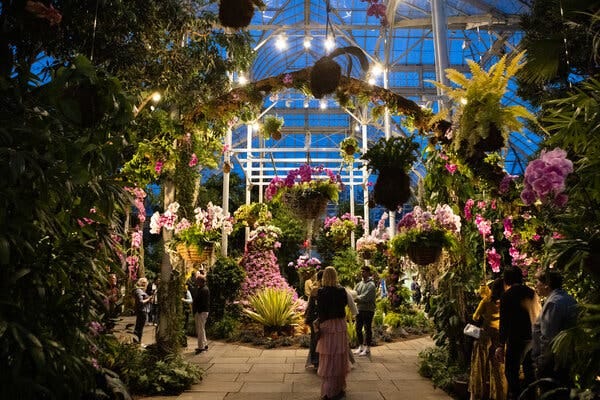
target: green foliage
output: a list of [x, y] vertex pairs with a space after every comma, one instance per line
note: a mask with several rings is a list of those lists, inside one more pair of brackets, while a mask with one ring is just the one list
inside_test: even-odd
[[275, 116], [269, 115], [265, 117], [264, 122], [262, 128], [260, 132], [265, 139], [269, 139], [273, 137], [277, 139], [274, 135], [276, 136], [281, 134], [281, 129], [284, 123], [284, 119]]
[[450, 391], [455, 377], [464, 373], [464, 370], [455, 364], [455, 360], [447, 350], [445, 347], [433, 347], [424, 350], [419, 353], [420, 362], [419, 369], [419, 373], [420, 375], [431, 379], [435, 387], [438, 387], [446, 391]]
[[535, 122], [535, 117], [524, 107], [519, 105], [507, 106], [502, 106], [502, 100], [507, 90], [508, 82], [523, 65], [519, 63], [524, 55], [523, 51], [507, 63], [507, 56], [503, 57], [486, 72], [475, 61], [467, 60], [470, 68], [471, 79], [454, 69], [446, 69], [447, 78], [456, 86], [449, 86], [436, 82], [431, 83], [444, 90], [445, 94], [453, 100], [457, 109], [452, 141], [454, 150], [468, 158], [472, 157], [477, 151], [477, 146], [489, 137], [492, 129], [498, 129], [502, 136], [503, 142], [499, 147], [503, 147], [510, 132], [517, 131], [522, 128], [522, 123], [516, 118], [525, 118]]
[[[128, 199], [115, 175], [124, 160], [124, 143], [127, 139], [124, 128], [131, 106], [117, 82], [104, 71], [94, 69], [84, 58], [78, 58], [75, 63], [68, 63], [56, 73], [61, 75], [40, 87], [21, 87], [19, 79], [29, 79], [19, 73], [10, 80], [2, 78], [0, 86], [0, 169], [4, 174], [0, 188], [0, 222], [3, 228], [0, 237], [0, 369], [11, 373], [0, 375], [0, 398], [37, 398], [50, 395], [59, 398], [78, 398], [95, 386], [95, 370], [89, 359], [89, 347], [95, 340], [88, 330], [91, 321], [100, 321], [105, 309], [102, 292], [107, 283], [104, 265], [119, 265], [111, 228], [117, 224], [116, 212], [127, 207]], [[81, 109], [67, 110], [68, 104], [81, 98], [84, 92], [87, 101], [80, 104]], [[98, 105], [98, 112], [87, 115], [84, 108], [91, 103]], [[89, 218], [90, 224], [78, 225], [84, 218]]]
[[368, 149], [366, 153], [361, 156], [362, 160], [366, 161], [368, 168], [374, 171], [380, 171], [385, 168], [396, 168], [408, 172], [417, 159], [416, 152], [420, 146], [410, 137], [392, 137], [388, 139], [380, 138], [376, 144]]
[[254, 295], [250, 296], [248, 300], [251, 309], [246, 308], [242, 311], [253, 320], [260, 323], [267, 328], [279, 328], [284, 327], [296, 322], [302, 316], [296, 311], [297, 305], [293, 300], [292, 295], [289, 291], [271, 288], [265, 288]]
[[226, 315], [221, 319], [209, 324], [207, 331], [209, 337], [213, 339], [228, 339], [236, 337], [238, 335], [241, 325], [240, 321], [228, 315]]
[[410, 248], [419, 247], [434, 247], [455, 248], [457, 245], [457, 240], [455, 236], [447, 230], [441, 229], [433, 229], [430, 231], [422, 231], [415, 229], [411, 229], [398, 233], [390, 242], [390, 246], [393, 253], [397, 256], [401, 256], [407, 254]]
[[181, 393], [193, 384], [198, 382], [201, 377], [201, 371], [199, 367], [184, 360], [181, 355], [159, 356], [154, 352], [155, 348], [149, 347], [144, 351], [140, 349], [139, 345], [119, 343], [116, 339], [109, 339], [99, 361], [103, 367], [116, 372], [131, 391], [136, 394], [151, 395], [176, 395]]
[[272, 218], [272, 215], [267, 204], [265, 203], [258, 203], [254, 202], [249, 204], [243, 204], [234, 212], [234, 216], [236, 227], [239, 227], [240, 224], [244, 226], [253, 228], [256, 225], [265, 225], [269, 223]]
[[240, 291], [241, 285], [245, 278], [245, 269], [237, 263], [235, 259], [226, 257], [219, 257], [209, 271], [207, 275], [207, 284], [210, 289], [211, 298], [210, 311], [209, 315], [211, 320], [218, 321], [223, 318], [225, 309], [227, 304], [231, 303], [237, 299]]
[[360, 149], [356, 137], [350, 136], [345, 138], [341, 141], [339, 146], [340, 150], [340, 156], [343, 158], [344, 162], [350, 166], [354, 163], [356, 153], [360, 153]]
[[357, 253], [353, 248], [348, 248], [337, 253], [333, 258], [332, 265], [337, 271], [339, 283], [344, 286], [354, 287], [355, 283], [360, 279], [360, 269], [361, 265], [358, 261]]

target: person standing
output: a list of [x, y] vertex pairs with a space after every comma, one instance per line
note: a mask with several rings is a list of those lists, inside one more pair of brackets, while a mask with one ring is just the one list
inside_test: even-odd
[[[508, 385], [508, 400], [517, 400], [522, 390], [535, 380], [531, 356], [532, 326], [539, 312], [539, 300], [534, 290], [524, 284], [521, 269], [513, 267], [507, 267], [503, 274], [505, 291], [500, 300], [500, 314], [499, 343], [494, 355], [499, 362], [505, 361], [505, 374]], [[523, 387], [520, 381], [520, 369], [522, 365], [524, 376]]]
[[319, 324], [319, 338], [316, 349], [319, 354], [319, 365], [317, 373], [322, 379], [321, 390], [321, 400], [342, 399], [345, 395], [346, 377], [350, 370], [349, 348], [345, 315], [345, 306], [348, 305], [349, 297], [346, 289], [338, 284], [337, 271], [332, 267], [326, 267], [323, 273], [322, 286], [317, 293], [317, 305]]
[[210, 304], [210, 291], [206, 284], [206, 276], [198, 272], [196, 276], [196, 287], [194, 288], [193, 299], [193, 304], [192, 304], [198, 343], [198, 346], [195, 350], [195, 354], [198, 354], [209, 349], [208, 347], [205, 329], [205, 325], [208, 317]]
[[[473, 321], [481, 321], [481, 330], [479, 339], [475, 340], [472, 351], [469, 384], [470, 400], [486, 399], [495, 400], [506, 400], [507, 384], [504, 371], [504, 364], [496, 360], [492, 353], [499, 344], [500, 304], [500, 298], [504, 291], [503, 278], [497, 278], [489, 286], [483, 285], [480, 294], [482, 298], [473, 316]], [[489, 387], [485, 383], [489, 381]]]
[[[353, 352], [360, 356], [366, 356], [370, 354], [370, 348], [372, 344], [372, 323], [376, 305], [376, 286], [372, 279], [371, 271], [369, 266], [363, 266], [361, 269], [362, 280], [355, 286], [356, 297], [355, 301], [357, 306], [358, 312], [356, 319], [356, 330], [359, 347]], [[364, 327], [364, 336], [363, 334]]]
[[136, 320], [134, 330], [134, 334], [137, 338], [138, 343], [141, 343], [142, 339], [143, 331], [147, 319], [148, 313], [148, 304], [153, 298], [147, 294], [146, 291], [148, 284], [148, 280], [145, 278], [140, 278], [137, 282], [133, 293], [135, 301], [135, 310]]
[[413, 277], [413, 282], [411, 283], [412, 299], [414, 303], [418, 306], [420, 305], [422, 295], [420, 286], [417, 280], [416, 281], [416, 276]]
[[575, 325], [577, 320], [577, 301], [562, 288], [563, 279], [559, 272], [550, 269], [546, 269], [536, 275], [536, 290], [539, 296], [546, 298], [540, 315], [533, 327], [533, 341], [532, 356], [536, 372], [536, 378], [551, 378], [559, 381], [568, 385], [568, 372], [564, 366], [556, 365], [551, 349], [551, 343], [558, 333]]
[[319, 355], [316, 350], [318, 333], [314, 330], [314, 321], [318, 319], [317, 299], [318, 291], [321, 286], [320, 282], [324, 272], [321, 270], [317, 272], [314, 282], [312, 284], [307, 306], [305, 313], [305, 324], [309, 325], [310, 333], [310, 338], [309, 351], [305, 367], [308, 368], [312, 365], [316, 369], [318, 369], [319, 361]]

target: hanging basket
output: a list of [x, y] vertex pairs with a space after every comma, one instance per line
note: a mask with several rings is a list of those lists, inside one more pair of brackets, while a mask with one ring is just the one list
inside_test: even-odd
[[201, 263], [205, 262], [211, 258], [214, 250], [214, 244], [205, 244], [201, 246], [195, 244], [191, 244], [179, 243], [176, 247], [178, 254], [186, 261], [193, 263]]
[[287, 191], [282, 197], [284, 202], [299, 218], [307, 220], [315, 219], [325, 212], [329, 199], [324, 195], [318, 192], [301, 192]]
[[375, 203], [385, 206], [389, 210], [395, 211], [407, 201], [408, 201], [411, 195], [410, 182], [410, 178], [403, 169], [386, 167], [380, 169], [378, 177], [373, 190], [373, 194]]
[[441, 254], [442, 248], [441, 246], [431, 247], [427, 247], [411, 246], [407, 251], [409, 259], [414, 263], [418, 265], [423, 266], [428, 265], [437, 261]]

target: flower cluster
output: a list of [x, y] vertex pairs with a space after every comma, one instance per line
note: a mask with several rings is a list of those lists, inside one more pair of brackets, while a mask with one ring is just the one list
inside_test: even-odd
[[367, 16], [374, 16], [379, 19], [382, 26], [387, 26], [388, 22], [386, 14], [386, 6], [382, 1], [380, 4], [379, 0], [362, 0], [369, 3], [367, 10]]
[[281, 229], [273, 225], [266, 225], [262, 226], [258, 226], [256, 229], [251, 231], [249, 237], [247, 245], [249, 250], [271, 250], [280, 248], [281, 244], [278, 240], [282, 233]]
[[174, 231], [176, 241], [188, 244], [194, 244], [216, 242], [220, 239], [223, 233], [229, 234], [233, 231], [232, 218], [224, 214], [223, 209], [209, 202], [205, 210], [198, 208], [194, 209], [195, 219], [192, 223], [185, 218], [183, 218], [177, 222], [178, 218], [177, 212], [180, 206], [176, 201], [170, 204], [167, 210], [161, 215], [158, 211], [151, 217], [150, 228], [150, 233], [155, 234], [160, 233], [161, 228]]
[[343, 240], [349, 237], [351, 233], [356, 231], [358, 227], [362, 224], [362, 218], [359, 216], [353, 216], [349, 213], [345, 213], [340, 217], [335, 216], [331, 217], [326, 217], [324, 223], [324, 228], [326, 232], [326, 236], [332, 237], [335, 240]]
[[365, 235], [357, 240], [356, 245], [356, 249], [359, 255], [363, 256], [366, 254], [371, 254], [375, 252], [382, 243], [383, 245], [384, 241], [376, 236], [370, 235]]
[[295, 262], [291, 262], [287, 265], [296, 269], [300, 273], [308, 273], [312, 274], [313, 273], [321, 268], [321, 261], [315, 257], [311, 257], [305, 254], [298, 257], [298, 258]]
[[341, 177], [335, 174], [330, 170], [322, 167], [322, 166], [314, 168], [307, 164], [303, 164], [300, 168], [296, 169], [290, 170], [284, 180], [278, 177], [272, 179], [265, 192], [266, 199], [270, 200], [277, 196], [281, 189], [291, 189], [308, 190], [321, 192], [333, 201], [337, 201], [338, 193], [341, 188]]
[[524, 179], [524, 189], [521, 194], [521, 198], [526, 205], [530, 205], [537, 200], [544, 202], [551, 201], [557, 206], [562, 207], [568, 202], [568, 196], [563, 193], [565, 189], [565, 180], [568, 174], [573, 173], [573, 164], [570, 160], [566, 158], [566, 152], [559, 148], [547, 152], [543, 150], [539, 158], [530, 162], [525, 170]]
[[397, 229], [398, 233], [392, 241], [392, 248], [396, 255], [403, 255], [408, 253], [409, 248], [414, 247], [453, 247], [456, 243], [456, 237], [460, 234], [461, 228], [461, 220], [460, 216], [456, 215], [450, 206], [446, 204], [442, 205], [438, 204], [433, 212], [429, 209], [425, 210], [418, 206], [415, 207], [412, 212], [405, 214], [398, 224]]

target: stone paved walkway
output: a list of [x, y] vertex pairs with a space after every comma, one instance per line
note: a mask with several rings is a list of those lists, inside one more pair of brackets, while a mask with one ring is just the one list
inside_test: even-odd
[[[188, 338], [189, 348], [184, 354], [185, 358], [198, 365], [204, 370], [203, 379], [189, 390], [176, 397], [157, 396], [144, 398], [144, 400], [275, 400], [318, 400], [320, 393], [320, 379], [313, 370], [304, 369], [308, 349], [258, 349], [235, 344], [209, 341], [209, 350], [198, 355], [193, 354], [195, 338]], [[347, 379], [346, 400], [447, 400], [452, 398], [441, 390], [433, 387], [431, 381], [420, 376], [417, 371], [418, 351], [433, 345], [431, 338], [426, 337], [380, 345], [372, 348], [370, 357], [356, 357], [356, 362]], [[146, 327], [144, 342], [150, 343], [153, 339], [153, 327]]]

